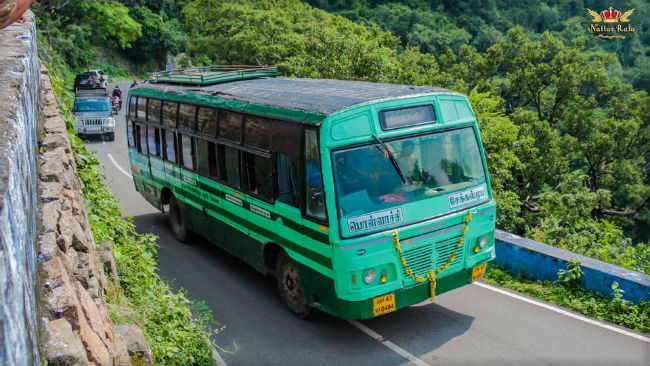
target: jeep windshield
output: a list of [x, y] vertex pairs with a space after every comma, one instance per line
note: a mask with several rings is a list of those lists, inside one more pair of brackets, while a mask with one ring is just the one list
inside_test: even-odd
[[485, 200], [488, 196], [484, 169], [477, 140], [473, 128], [464, 128], [381, 141], [385, 146], [376, 141], [362, 146], [338, 150], [333, 153], [333, 165], [339, 216], [343, 229], [349, 234], [381, 228], [386, 229], [408, 222], [420, 220]]
[[111, 107], [110, 102], [106, 99], [91, 99], [87, 100], [76, 100], [74, 106], [74, 111], [77, 112], [102, 111], [110, 111]]

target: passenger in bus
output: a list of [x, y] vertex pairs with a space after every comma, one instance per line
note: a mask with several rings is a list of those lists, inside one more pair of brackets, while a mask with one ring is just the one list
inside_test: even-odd
[[415, 145], [412, 140], [406, 140], [401, 143], [401, 151], [396, 157], [399, 166], [405, 178], [408, 182], [412, 184], [417, 183], [421, 183], [422, 179], [422, 174], [420, 170], [420, 164], [417, 158], [414, 153], [414, 149]]

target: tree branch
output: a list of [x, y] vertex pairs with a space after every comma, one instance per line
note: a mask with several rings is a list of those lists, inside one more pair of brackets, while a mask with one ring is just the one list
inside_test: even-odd
[[604, 208], [602, 202], [600, 203], [600, 207], [598, 208], [598, 212], [603, 214], [610, 215], [627, 217], [632, 216], [635, 214], [649, 202], [650, 202], [650, 196], [648, 197], [647, 197], [643, 203], [634, 210], [622, 211], [612, 210]]

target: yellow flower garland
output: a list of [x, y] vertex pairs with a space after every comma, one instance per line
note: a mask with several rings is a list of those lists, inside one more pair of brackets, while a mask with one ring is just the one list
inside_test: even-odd
[[[402, 266], [405, 270], [405, 273], [419, 283], [421, 283], [428, 279], [430, 282], [430, 297], [433, 302], [435, 299], [435, 293], [437, 284], [436, 281], [436, 274], [440, 274], [449, 267], [455, 258], [458, 249], [454, 250], [444, 265], [434, 270], [429, 270], [425, 277], [422, 277], [414, 273], [408, 266], [406, 260], [403, 255], [403, 252], [400, 245], [399, 234], [397, 230], [392, 231], [393, 237], [393, 241], [396, 251], [399, 255]], [[472, 219], [471, 212], [468, 212], [465, 218], [465, 224], [463, 227], [461, 236], [455, 248], [461, 247], [464, 241], [464, 236], [468, 230], [468, 225]]]

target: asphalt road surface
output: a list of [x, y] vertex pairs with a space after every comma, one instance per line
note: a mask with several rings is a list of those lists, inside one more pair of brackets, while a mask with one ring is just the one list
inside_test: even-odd
[[[448, 365], [461, 364], [484, 365], [522, 364], [591, 365], [650, 365], [650, 337], [580, 316], [573, 312], [482, 283], [474, 284], [439, 296], [434, 304], [429, 301], [377, 318], [360, 322], [348, 322], [316, 311], [306, 320], [297, 319], [285, 309], [277, 293], [274, 280], [259, 273], [235, 257], [202, 239], [186, 244], [177, 242], [170, 233], [167, 217], [148, 204], [135, 190], [130, 176], [123, 108], [118, 117], [115, 142], [104, 142], [98, 137], [87, 142], [87, 147], [96, 152], [104, 167], [108, 183], [121, 204], [124, 215], [132, 216], [139, 232], [150, 232], [159, 236], [160, 275], [178, 288], [184, 288], [192, 299], [206, 301], [223, 328], [214, 339], [223, 349], [218, 352], [227, 365]], [[121, 83], [122, 90], [128, 90], [128, 83]]]

